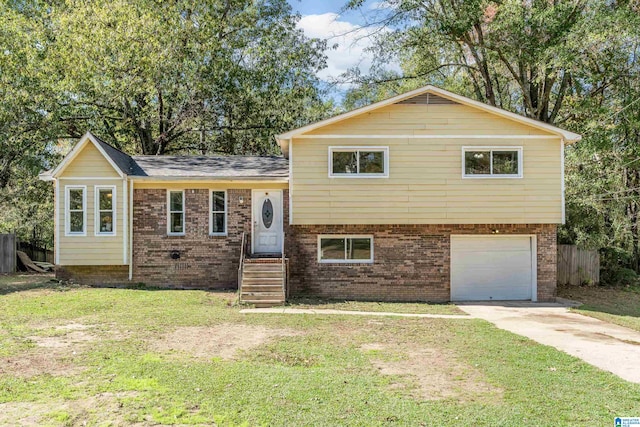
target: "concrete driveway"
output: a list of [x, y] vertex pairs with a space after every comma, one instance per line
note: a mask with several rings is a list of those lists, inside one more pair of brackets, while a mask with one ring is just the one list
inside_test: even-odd
[[599, 368], [613, 373], [630, 382], [640, 383], [640, 333], [629, 329], [592, 318], [569, 312], [567, 304], [558, 303], [546, 304], [511, 302], [513, 303], [470, 303], [460, 304], [459, 308], [476, 318], [487, 320], [499, 328], [527, 337], [540, 343], [551, 346], [583, 360]]

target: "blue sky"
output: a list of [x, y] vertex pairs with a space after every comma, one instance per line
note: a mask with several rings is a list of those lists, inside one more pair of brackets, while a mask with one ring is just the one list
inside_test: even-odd
[[[294, 11], [298, 12], [302, 16], [297, 26], [303, 30], [308, 37], [324, 39], [328, 40], [328, 45], [332, 47], [325, 52], [328, 58], [327, 63], [327, 68], [319, 73], [320, 78], [327, 81], [337, 78], [349, 69], [356, 67], [360, 69], [363, 74], [367, 74], [371, 66], [373, 54], [367, 50], [374, 42], [368, 35], [381, 29], [374, 27], [362, 27], [366, 20], [366, 14], [371, 13], [384, 4], [384, 1], [376, 0], [366, 0], [359, 10], [352, 10], [341, 14], [340, 12], [347, 0], [288, 0]], [[399, 69], [398, 64], [390, 64], [391, 68]], [[345, 90], [348, 86], [343, 85], [338, 89]]]
[[[330, 13], [339, 13], [344, 6], [347, 0], [288, 0], [289, 4], [293, 7], [294, 10], [302, 15], [312, 15]], [[340, 19], [359, 25], [363, 24], [362, 13], [357, 11], [349, 11], [339, 17]], [[370, 9], [375, 2], [370, 0], [369, 0], [364, 3], [363, 9]]]

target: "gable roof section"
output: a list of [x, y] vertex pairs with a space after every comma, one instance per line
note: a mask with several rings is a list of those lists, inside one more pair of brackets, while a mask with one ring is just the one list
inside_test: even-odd
[[[82, 151], [87, 144], [92, 143], [104, 157], [118, 174], [121, 178], [130, 173], [130, 165], [131, 157], [109, 145], [95, 136], [88, 131], [73, 148], [70, 153], [66, 155], [62, 162], [52, 171], [48, 174], [51, 178], [55, 178], [64, 172], [64, 171]], [[42, 179], [46, 179], [46, 173], [41, 175]]]
[[132, 157], [125, 153], [119, 150], [92, 134], [91, 134], [98, 144], [102, 147], [104, 151], [123, 172], [128, 175], [138, 175], [143, 173]]
[[[429, 103], [429, 97], [423, 97], [427, 94], [436, 95], [433, 104], [457, 103], [476, 108], [480, 110], [552, 133], [561, 137], [568, 143], [576, 142], [582, 139], [580, 135], [540, 121], [529, 118], [459, 95], [431, 85], [427, 85], [418, 89], [381, 101], [314, 123], [304, 126], [276, 136], [277, 141], [283, 151], [287, 150], [286, 144], [288, 140], [294, 137], [337, 122], [363, 114], [396, 103], [417, 103], [421, 104]], [[413, 98], [415, 102], [409, 102]]]
[[44, 172], [39, 175], [40, 179], [48, 181], [52, 180], [64, 172], [64, 171], [82, 151], [86, 145], [92, 143], [121, 177], [129, 176], [136, 179], [171, 180], [209, 179], [222, 180], [273, 180], [284, 181], [288, 180], [289, 168], [288, 160], [283, 157], [267, 156], [131, 156], [117, 149], [88, 131], [54, 170]]

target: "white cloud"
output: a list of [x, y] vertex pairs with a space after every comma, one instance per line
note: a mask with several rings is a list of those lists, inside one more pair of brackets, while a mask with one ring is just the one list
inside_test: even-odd
[[323, 13], [325, 14], [307, 15], [302, 17], [298, 24], [308, 37], [326, 39], [330, 49], [326, 50], [328, 67], [319, 73], [319, 77], [324, 80], [330, 80], [339, 76], [351, 68], [359, 67], [363, 74], [369, 73], [373, 60], [373, 53], [365, 50], [374, 44], [372, 34], [386, 30], [379, 27], [365, 27], [346, 21], [341, 21], [339, 15], [335, 13]]

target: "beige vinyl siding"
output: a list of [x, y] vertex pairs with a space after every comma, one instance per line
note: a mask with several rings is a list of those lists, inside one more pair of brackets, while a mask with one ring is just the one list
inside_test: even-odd
[[[74, 179], [61, 179], [58, 205], [59, 219], [57, 223], [59, 244], [59, 265], [123, 265], [124, 247], [123, 209], [124, 203], [123, 179], [106, 179], [96, 180]], [[77, 186], [86, 185], [86, 206], [87, 210], [86, 221], [86, 236], [65, 236], [65, 213], [66, 195], [65, 186]], [[103, 235], [95, 236], [95, 185], [100, 186], [107, 186], [112, 185], [116, 186], [116, 236]]]
[[435, 135], [440, 134], [457, 135], [476, 134], [480, 133], [493, 134], [551, 135], [549, 132], [532, 127], [467, 106], [461, 105], [400, 105], [394, 104], [311, 131], [306, 135], [346, 134], [379, 135], [389, 134], [398, 135]]
[[[292, 206], [294, 224], [455, 224], [508, 223], [561, 223], [562, 212], [560, 137], [533, 139], [479, 139], [471, 138], [437, 139], [392, 138], [384, 139], [366, 139], [362, 138], [334, 139], [307, 138], [293, 140]], [[389, 178], [328, 178], [328, 148], [341, 145], [389, 146]], [[486, 179], [462, 178], [462, 146], [510, 146], [523, 148], [523, 178], [494, 178]], [[498, 133], [496, 129], [478, 133]]]
[[96, 147], [89, 141], [82, 150], [70, 163], [64, 170], [60, 177], [110, 177], [119, 178], [118, 174], [108, 161]]

